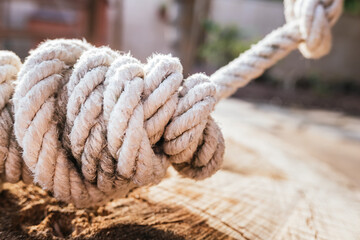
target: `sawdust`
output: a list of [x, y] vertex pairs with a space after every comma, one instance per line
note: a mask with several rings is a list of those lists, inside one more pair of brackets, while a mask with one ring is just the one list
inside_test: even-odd
[[[0, 239], [122, 239], [193, 239], [197, 238], [208, 239], [230, 239], [227, 235], [209, 227], [204, 219], [178, 207], [170, 206], [165, 206], [161, 204], [154, 204], [146, 200], [146, 195], [147, 189], [142, 189], [136, 190], [130, 194], [128, 198], [120, 199], [110, 202], [106, 205], [101, 207], [88, 209], [76, 209], [73, 205], [60, 202], [49, 196], [46, 192], [35, 186], [20, 183], [16, 184], [5, 184], [3, 190], [0, 194]], [[196, 224], [196, 228], [192, 227]]]

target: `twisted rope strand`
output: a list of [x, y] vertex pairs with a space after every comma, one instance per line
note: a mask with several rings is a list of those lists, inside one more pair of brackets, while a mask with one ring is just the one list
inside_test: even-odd
[[211, 77], [211, 81], [215, 83], [217, 87], [217, 92], [216, 97], [218, 101], [231, 95], [239, 88], [244, 86], [254, 79], [260, 76], [267, 69], [286, 56], [298, 47], [305, 58], [319, 58], [327, 54], [331, 48], [331, 27], [336, 23], [342, 12], [343, 0], [284, 0], [285, 10], [286, 24], [270, 33], [262, 40], [227, 65], [216, 71]]
[[21, 61], [14, 53], [7, 51], [1, 51], [0, 54], [0, 127], [0, 189], [2, 180], [5, 181], [14, 183], [22, 180], [28, 183], [32, 182], [31, 174], [29, 170], [22, 160], [19, 146], [15, 138], [13, 130], [13, 113], [11, 97], [14, 91], [16, 75], [21, 66]]
[[129, 55], [121, 54], [106, 47], [97, 48], [83, 41], [62, 39], [46, 41], [33, 50], [22, 66], [19, 58], [11, 52], [0, 51], [0, 182], [32, 182], [53, 193], [57, 199], [83, 207], [96, 205], [113, 198], [124, 196], [133, 188], [158, 183], [164, 176], [170, 163], [182, 176], [197, 179], [203, 179], [212, 175], [221, 167], [224, 151], [224, 140], [220, 129], [210, 115], [219, 100], [232, 94], [238, 88], [243, 86], [298, 47], [306, 58], [319, 58], [330, 51], [331, 41], [330, 28], [340, 16], [342, 0], [285, 0], [285, 12], [288, 23], [270, 34], [264, 39], [224, 67], [215, 72], [210, 78], [203, 74], [195, 74], [183, 81], [181, 61], [169, 55], [153, 55], [145, 65]]

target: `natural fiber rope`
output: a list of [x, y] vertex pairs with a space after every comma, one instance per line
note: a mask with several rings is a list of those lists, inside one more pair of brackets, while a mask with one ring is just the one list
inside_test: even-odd
[[83, 41], [62, 39], [46, 41], [33, 51], [22, 66], [20, 60], [15, 54], [5, 51], [0, 51], [0, 181], [17, 182], [33, 182], [52, 193], [60, 200], [73, 203], [79, 208], [99, 204], [112, 198], [123, 196], [135, 187], [158, 183], [164, 176], [170, 163], [184, 176], [196, 179], [202, 179], [210, 176], [220, 168], [224, 151], [224, 141], [220, 130], [210, 115], [217, 101], [232, 94], [236, 89], [243, 86], [298, 47], [306, 58], [319, 58], [330, 51], [331, 41], [330, 28], [341, 14], [342, 0], [285, 0], [287, 24], [273, 32], [238, 58], [216, 72], [210, 78], [202, 74], [195, 74], [183, 81], [182, 67], [178, 59], [170, 56], [155, 55], [144, 65], [129, 55], [123, 55], [106, 47], [96, 48]]

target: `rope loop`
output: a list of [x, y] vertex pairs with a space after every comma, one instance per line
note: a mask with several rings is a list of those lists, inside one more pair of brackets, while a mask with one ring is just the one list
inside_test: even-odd
[[184, 80], [180, 60], [169, 55], [154, 54], [145, 65], [128, 54], [122, 54], [107, 47], [96, 48], [84, 41], [59, 39], [46, 41], [30, 52], [23, 65], [16, 55], [7, 51], [0, 51], [0, 189], [2, 182], [16, 182], [21, 180], [27, 183], [33, 182], [54, 195], [58, 199], [82, 207], [98, 205], [110, 199], [125, 196], [131, 189], [142, 186], [156, 184], [165, 176], [167, 168], [171, 165], [183, 176], [195, 179], [203, 179], [212, 175], [220, 168], [224, 153], [224, 140], [220, 129], [211, 116], [217, 102], [221, 99], [229, 96], [297, 48], [308, 58], [318, 58], [327, 53], [331, 46], [330, 28], [340, 16], [343, 0], [285, 0], [285, 13], [288, 23], [275, 30], [258, 43], [209, 77], [203, 74], [194, 74]]
[[[0, 153], [5, 156], [0, 164], [0, 174], [11, 162], [9, 151], [15, 151], [17, 157], [22, 155], [24, 163], [19, 165], [19, 157], [15, 159], [20, 172], [30, 172], [34, 182], [55, 195], [58, 199], [73, 203], [79, 207], [95, 205], [114, 197], [124, 196], [131, 188], [158, 183], [165, 175], [170, 163], [184, 176], [196, 179], [203, 179], [215, 173], [221, 166], [224, 150], [224, 142], [221, 131], [209, 114], [214, 110], [216, 89], [215, 85], [204, 74], [195, 74], [184, 80], [179, 59], [166, 55], [153, 55], [145, 65], [127, 54], [122, 54], [105, 47], [97, 48], [83, 41], [59, 39], [46, 41], [29, 55], [20, 70], [20, 64], [14, 56], [4, 51], [0, 56], [0, 69], [4, 69], [0, 84], [0, 91], [4, 92], [1, 96], [0, 107], [4, 108], [13, 103], [14, 120], [8, 110], [2, 110], [2, 121], [7, 121], [2, 130], [4, 139]], [[16, 88], [12, 81], [19, 70]], [[15, 137], [20, 147], [10, 145]], [[15, 178], [11, 172], [5, 172], [7, 178]]]
[[332, 43], [331, 28], [340, 16], [342, 11], [342, 0], [285, 0], [285, 15], [287, 22], [298, 21], [300, 32], [304, 42], [299, 45], [299, 49], [305, 58], [319, 58], [325, 55], [330, 51]]

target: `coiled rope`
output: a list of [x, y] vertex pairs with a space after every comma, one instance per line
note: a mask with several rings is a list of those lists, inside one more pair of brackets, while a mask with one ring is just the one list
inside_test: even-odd
[[58, 39], [46, 41], [33, 50], [22, 66], [19, 58], [13, 53], [0, 50], [0, 182], [16, 182], [21, 180], [27, 183], [33, 182], [51, 193], [58, 199], [82, 207], [96, 205], [113, 198], [124, 196], [133, 188], [158, 183], [164, 176], [170, 163], [181, 175], [195, 179], [203, 179], [210, 176], [220, 168], [223, 159], [224, 143], [221, 131], [210, 115], [218, 101], [230, 95], [253, 79], [261, 75], [264, 71], [298, 47], [306, 58], [318, 58], [328, 53], [331, 46], [331, 28], [341, 14], [343, 0], [285, 0], [285, 12], [287, 24], [271, 33], [250, 49], [209, 77], [203, 74], [195, 74], [183, 81], [182, 68], [179, 59], [166, 55], [153, 55], [145, 65], [129, 55], [121, 54], [106, 47], [97, 48], [83, 41]]

